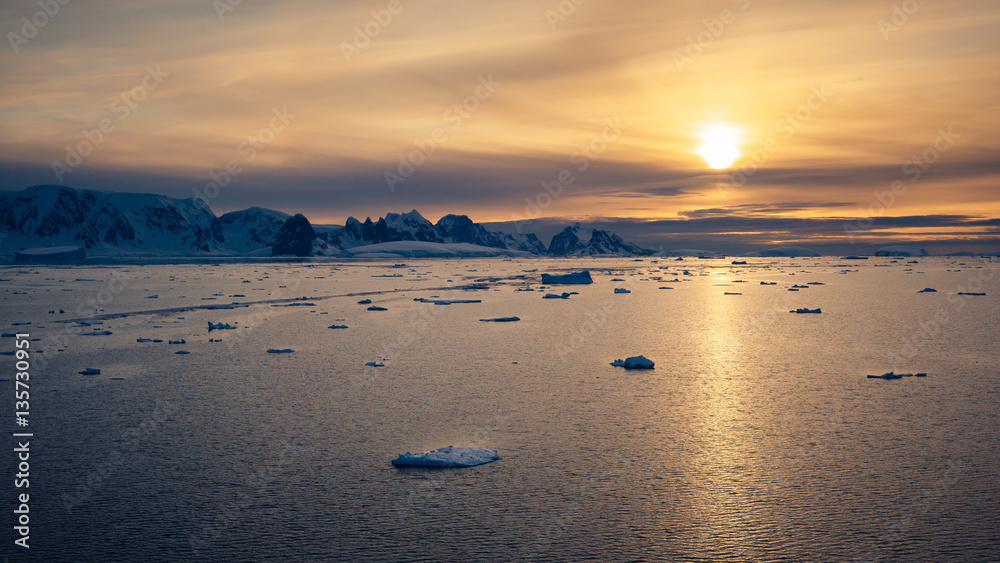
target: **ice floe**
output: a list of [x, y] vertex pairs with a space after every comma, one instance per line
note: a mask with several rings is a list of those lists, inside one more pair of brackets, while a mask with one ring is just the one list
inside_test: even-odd
[[610, 365], [617, 367], [623, 367], [627, 369], [650, 369], [654, 368], [655, 363], [641, 355], [633, 357], [629, 357], [624, 360], [618, 359], [611, 363]]
[[511, 316], [509, 317], [501, 317], [485, 319], [478, 319], [482, 322], [513, 322], [522, 320], [516, 316]]
[[237, 328], [227, 323], [216, 323], [208, 322], [208, 331], [217, 330], [232, 330]]
[[904, 377], [910, 377], [914, 376], [919, 377], [924, 377], [928, 374], [924, 373], [895, 373], [892, 371], [885, 373], [881, 375], [867, 375], [867, 378], [874, 378], [890, 380], [893, 379], [900, 379]]
[[799, 308], [797, 309], [788, 311], [791, 313], [806, 314], [818, 314], [822, 313], [820, 308], [813, 309], [803, 308]]
[[917, 292], [918, 293], [928, 293], [937, 292], [937, 290], [933, 288], [928, 288], [930, 287], [926, 288], [925, 288]]
[[79, 374], [84, 375], [100, 375], [101, 371], [100, 369], [92, 368], [87, 368], [82, 371], [78, 372]]
[[459, 447], [450, 446], [433, 451], [420, 453], [409, 453], [401, 454], [390, 463], [399, 466], [455, 467], [470, 467], [484, 464], [500, 459], [497, 451], [492, 449], [477, 447]]
[[371, 361], [365, 363], [366, 366], [375, 367], [384, 367], [385, 365], [386, 364], [379, 362], [375, 361]]
[[571, 294], [566, 292], [561, 293], [563, 294], [551, 294], [551, 293], [543, 295], [543, 299], [568, 299]]
[[373, 306], [375, 305], [368, 307], [367, 310], [372, 311], [387, 311], [388, 309], [384, 307], [378, 306]]
[[614, 293], [617, 294], [624, 294], [631, 293], [631, 291], [625, 288], [614, 288]]
[[328, 327], [330, 329], [346, 329], [349, 327], [346, 325], [337, 325], [335, 324]]
[[554, 274], [547, 274], [543, 273], [541, 276], [541, 282], [544, 284], [592, 284], [593, 282], [589, 270], [583, 270], [573, 273], [560, 275]]
[[279, 349], [269, 348], [271, 349], [267, 349], [267, 353], [279, 354], [288, 353], [293, 353], [294, 351], [295, 350], [289, 348], [283, 349]]

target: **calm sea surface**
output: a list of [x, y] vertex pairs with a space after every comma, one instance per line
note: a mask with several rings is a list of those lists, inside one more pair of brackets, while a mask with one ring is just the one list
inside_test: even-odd
[[[0, 315], [4, 332], [28, 332], [32, 339], [29, 427], [15, 426], [13, 381], [4, 382], [0, 401], [3, 549], [10, 561], [806, 561], [998, 561], [1000, 548], [1000, 261], [977, 258], [770, 259], [750, 258], [745, 266], [727, 260], [414, 260], [394, 269], [391, 263], [160, 264], [99, 267], [0, 267]], [[396, 455], [452, 445], [495, 448], [501, 460], [466, 469], [398, 469], [389, 463]], [[539, 290], [541, 273], [590, 268], [596, 283]], [[30, 432], [30, 489], [15, 489], [15, 432]], [[30, 550], [15, 546], [15, 494], [30, 492]], [[628, 371], [608, 363], [639, 353], [657, 362], [654, 371]], [[892, 370], [929, 375], [888, 381], [864, 377]], [[15, 357], [0, 356], [1, 376], [13, 380]], [[482, 300], [448, 305], [417, 302], [415, 298]], [[214, 311], [197, 306], [282, 301]], [[515, 315], [520, 322], [489, 324], [478, 319]], [[579, 291], [568, 299], [541, 299], [548, 292]], [[233, 324], [236, 330], [207, 331], [208, 322]], [[99, 326], [73, 327], [69, 320], [104, 320]], [[821, 308], [822, 314], [789, 314], [798, 307]], [[14, 350], [14, 338], [2, 338], [0, 352]], [[367, 311], [365, 296], [388, 311]], [[81, 336], [91, 330], [111, 330], [111, 336]], [[292, 348], [293, 354], [268, 354], [267, 348]], [[99, 368], [97, 377], [77, 374], [85, 368]], [[488, 289], [458, 289], [474, 282]]]

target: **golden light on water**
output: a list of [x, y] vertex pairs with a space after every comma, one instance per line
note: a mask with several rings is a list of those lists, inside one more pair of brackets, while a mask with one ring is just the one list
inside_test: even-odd
[[698, 134], [702, 142], [696, 151], [712, 169], [725, 169], [732, 165], [740, 156], [741, 130], [733, 126], [722, 124], [713, 124], [706, 127]]

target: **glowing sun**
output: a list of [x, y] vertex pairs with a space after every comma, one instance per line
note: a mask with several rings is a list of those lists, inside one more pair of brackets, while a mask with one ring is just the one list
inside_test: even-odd
[[714, 169], [725, 169], [732, 165], [739, 157], [741, 152], [739, 147], [740, 143], [741, 131], [735, 127], [719, 124], [715, 124], [706, 127], [699, 135], [702, 141], [696, 153], [702, 157], [709, 166]]

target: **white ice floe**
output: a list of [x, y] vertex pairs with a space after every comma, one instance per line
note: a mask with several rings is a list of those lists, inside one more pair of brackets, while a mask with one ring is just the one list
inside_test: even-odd
[[390, 463], [394, 465], [407, 466], [450, 467], [470, 467], [484, 464], [500, 459], [497, 451], [492, 449], [476, 447], [459, 447], [450, 446], [433, 451], [418, 453], [412, 453], [408, 452], [400, 455]]
[[623, 367], [627, 369], [650, 369], [654, 368], [654, 362], [641, 355], [633, 357], [629, 357], [624, 360], [618, 359], [611, 363], [610, 365], [617, 367]]
[[592, 284], [593, 282], [589, 270], [583, 270], [573, 273], [560, 275], [552, 274], [541, 274], [541, 282], [544, 284]]
[[501, 317], [486, 319], [480, 319], [481, 322], [513, 322], [522, 320], [516, 316], [511, 316], [509, 317]]

